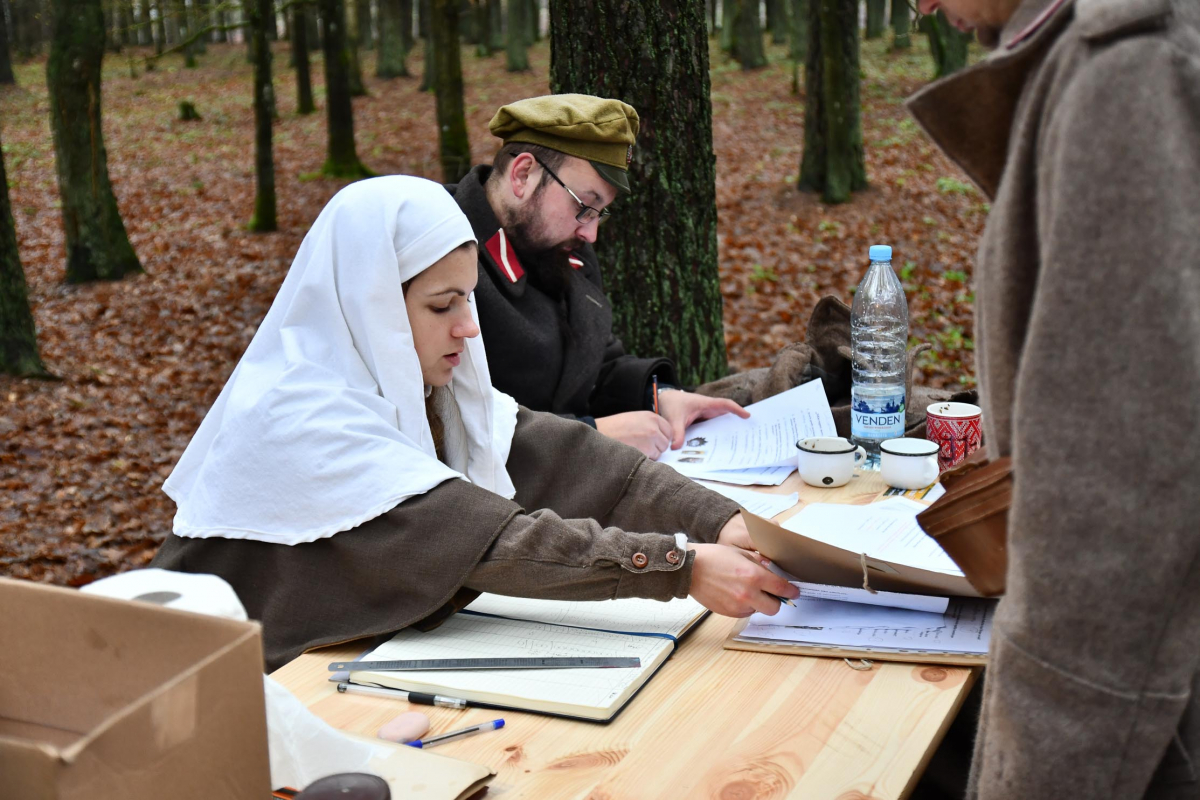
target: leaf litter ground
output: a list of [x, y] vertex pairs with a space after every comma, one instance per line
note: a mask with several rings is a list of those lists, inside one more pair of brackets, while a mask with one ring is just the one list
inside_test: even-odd
[[[313, 62], [318, 114], [297, 117], [294, 79], [281, 45], [275, 59], [279, 120], [274, 129], [280, 232], [258, 236], [243, 229], [252, 212], [254, 188], [250, 68], [240, 47], [211, 45], [199, 69], [186, 70], [170, 56], [152, 73], [127, 54], [105, 58], [103, 120], [110, 170], [125, 224], [147, 273], [115, 283], [65, 286], [63, 244], [42, 60], [17, 67], [17, 87], [0, 87], [0, 121], [14, 214], [44, 361], [60, 381], [0, 379], [0, 574], [75, 586], [147, 562], [169, 530], [175, 507], [160, 487], [255, 332], [313, 218], [343, 183], [313, 177], [325, 159], [325, 132], [320, 57]], [[929, 79], [930, 64], [920, 36], [912, 51], [892, 55], [884, 40], [863, 43], [864, 138], [870, 187], [845, 205], [827, 206], [795, 189], [803, 138], [803, 98], [791, 93], [791, 63], [773, 47], [769, 67], [748, 74], [714, 50], [712, 84], [725, 334], [732, 370], [767, 365], [782, 346], [803, 338], [808, 311], [828, 293], [850, 302], [870, 244], [890, 243], [909, 298], [912, 340], [935, 345], [920, 366], [926, 384], [973, 385], [971, 262], [988, 206], [959, 170], [941, 156], [906, 114], [900, 102]], [[418, 79], [373, 79], [373, 54], [365, 52], [364, 71], [370, 96], [354, 100], [360, 158], [376, 172], [439, 177], [433, 95], [418, 92]], [[498, 145], [485, 128], [495, 108], [506, 102], [547, 92], [548, 44], [531, 48], [531, 72], [506, 74], [502, 55], [478, 60], [464, 47], [466, 104], [474, 161], [488, 162]], [[193, 100], [204, 119], [196, 123], [177, 120], [179, 101]], [[414, 71], [421, 69], [420, 48], [408, 61]]]

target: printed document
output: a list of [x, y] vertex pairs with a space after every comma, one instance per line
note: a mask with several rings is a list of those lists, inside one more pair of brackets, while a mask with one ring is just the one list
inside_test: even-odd
[[669, 464], [683, 474], [693, 478], [704, 477], [713, 470], [745, 469], [794, 463], [797, 452], [796, 444], [799, 439], [816, 436], [837, 436], [832, 415], [821, 380], [814, 380], [745, 408], [752, 414], [748, 420], [729, 414], [696, 423], [687, 429], [683, 449], [665, 451], [658, 460]]

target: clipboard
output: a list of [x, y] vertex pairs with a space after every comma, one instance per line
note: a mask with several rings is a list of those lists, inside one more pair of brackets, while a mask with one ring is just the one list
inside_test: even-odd
[[880, 650], [867, 647], [835, 646], [781, 642], [740, 641], [736, 638], [749, 622], [748, 618], [738, 622], [730, 636], [723, 643], [723, 649], [786, 655], [799, 655], [832, 658], [865, 659], [920, 664], [950, 665], [976, 667], [987, 666], [988, 654], [968, 654], [953, 652], [918, 650]]
[[837, 586], [875, 589], [902, 593], [973, 598], [983, 597], [964, 576], [957, 576], [884, 561], [811, 539], [753, 514], [743, 509], [742, 513], [751, 539], [760, 553], [799, 580]]

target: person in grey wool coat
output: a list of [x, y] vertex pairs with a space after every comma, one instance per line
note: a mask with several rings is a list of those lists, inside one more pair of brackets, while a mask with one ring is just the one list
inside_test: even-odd
[[936, 143], [972, 177], [993, 204], [976, 259], [976, 301], [979, 377], [988, 452], [1013, 459], [1014, 491], [1009, 517], [1007, 590], [996, 616], [968, 795], [981, 800], [1200, 798], [1200, 450], [1200, 4], [1193, 0], [919, 0], [923, 14], [941, 8], [952, 21], [996, 48], [983, 62], [919, 91], [908, 106]]

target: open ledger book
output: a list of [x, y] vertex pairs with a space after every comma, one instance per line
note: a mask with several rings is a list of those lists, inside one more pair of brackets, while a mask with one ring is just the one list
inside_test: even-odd
[[690, 597], [667, 602], [639, 599], [586, 602], [548, 601], [485, 594], [431, 632], [405, 629], [370, 653], [362, 660], [391, 660], [440, 658], [609, 656], [641, 658], [641, 668], [368, 672], [351, 672], [351, 682], [462, 698], [476, 705], [607, 722], [616, 715], [669, 657], [677, 642], [709, 612]]

